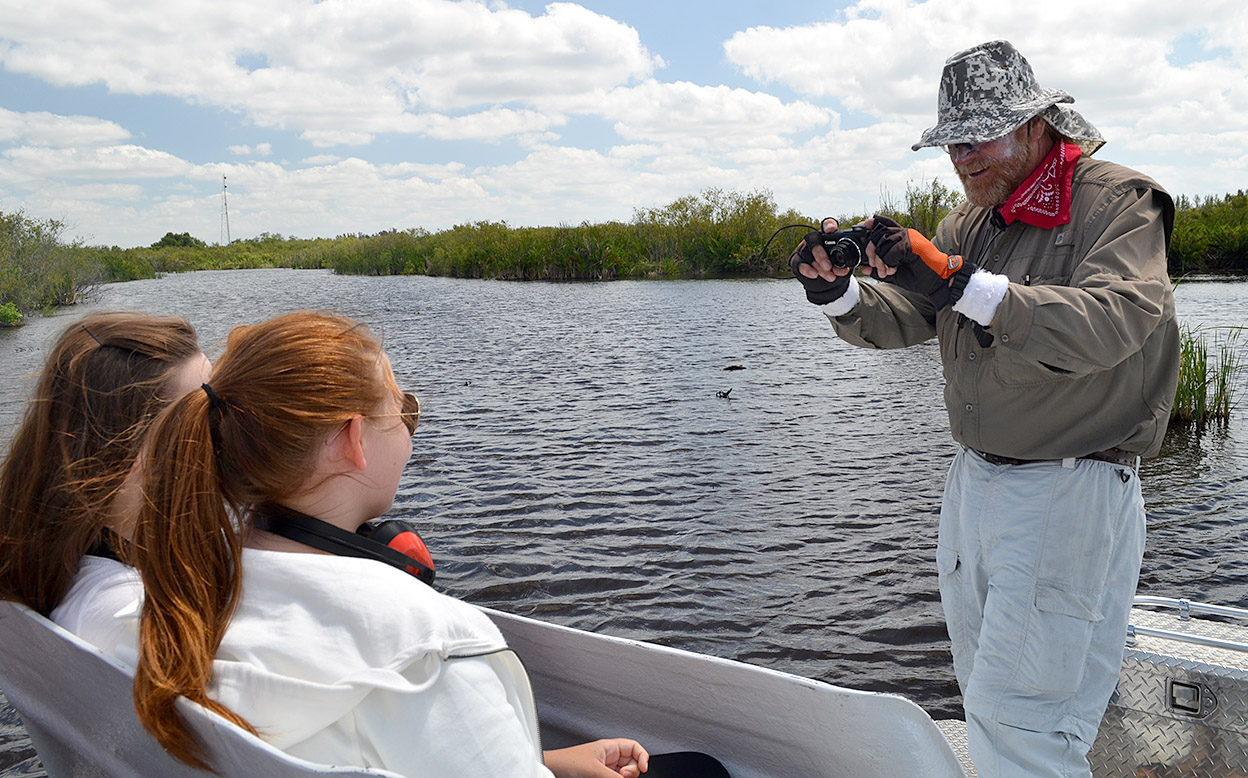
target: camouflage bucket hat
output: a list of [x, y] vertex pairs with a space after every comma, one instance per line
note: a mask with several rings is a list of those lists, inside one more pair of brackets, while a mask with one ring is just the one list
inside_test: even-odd
[[997, 40], [956, 53], [944, 63], [938, 101], [938, 124], [926, 130], [912, 149], [961, 143], [979, 143], [1002, 137], [1039, 113], [1063, 135], [1078, 143], [1089, 155], [1105, 143], [1100, 133], [1077, 112], [1061, 104], [1074, 102], [1074, 98], [1064, 90], [1040, 88], [1028, 62], [1008, 41]]

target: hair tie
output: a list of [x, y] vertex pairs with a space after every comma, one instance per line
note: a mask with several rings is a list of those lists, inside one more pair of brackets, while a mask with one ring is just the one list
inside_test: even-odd
[[100, 346], [105, 345], [85, 326], [87, 325], [82, 325], [82, 328], [91, 338], [93, 340]]
[[216, 394], [212, 388], [208, 383], [204, 383], [200, 385], [209, 398], [209, 409], [215, 409], [224, 408], [225, 404]]

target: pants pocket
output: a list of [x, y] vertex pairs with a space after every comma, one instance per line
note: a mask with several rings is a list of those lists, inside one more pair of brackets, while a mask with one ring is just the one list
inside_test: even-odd
[[1020, 686], [1038, 694], [1064, 696], [1073, 694], [1081, 688], [1088, 655], [1095, 627], [1103, 618], [1100, 608], [1100, 593], [1070, 589], [1057, 584], [1040, 582], [1037, 586], [1032, 613], [1023, 647], [1017, 680]]
[[955, 673], [960, 687], [964, 689], [972, 667], [976, 641], [969, 618], [970, 609], [979, 607], [974, 603], [974, 595], [966, 579], [958, 552], [953, 548], [938, 546], [936, 559], [941, 600], [950, 641]]

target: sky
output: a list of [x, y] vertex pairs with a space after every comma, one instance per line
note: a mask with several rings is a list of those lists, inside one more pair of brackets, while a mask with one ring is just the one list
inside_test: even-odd
[[992, 39], [1008, 39], [1028, 58], [1042, 86], [1064, 89], [1109, 142], [1096, 156], [1136, 167], [1176, 195], [1208, 196], [1248, 189], [1248, 4], [1240, 0], [989, 0], [591, 0], [552, 3], [524, 0], [0, 0], [0, 211], [64, 223], [64, 239], [105, 246], [147, 246], [172, 231], [216, 243], [271, 234], [305, 239], [418, 227], [433, 231], [475, 221], [505, 222], [513, 227], [628, 221], [639, 211], [711, 189], [770, 193], [779, 208], [817, 217], [863, 214], [935, 180], [957, 188], [949, 160], [939, 149], [909, 150], [934, 122], [941, 65], [954, 52]]

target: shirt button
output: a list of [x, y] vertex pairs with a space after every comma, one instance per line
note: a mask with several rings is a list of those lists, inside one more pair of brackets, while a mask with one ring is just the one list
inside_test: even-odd
[[1008, 343], [1010, 339], [1008, 334], [1001, 334], [1001, 339], [1003, 343]]
[[968, 354], [968, 358], [971, 362], [972, 361], [976, 360], [977, 357], [975, 352], [972, 352]]
[[969, 403], [968, 402], [965, 406], [965, 410], [969, 413], [969, 412], [973, 412], [974, 408], [973, 404]]

